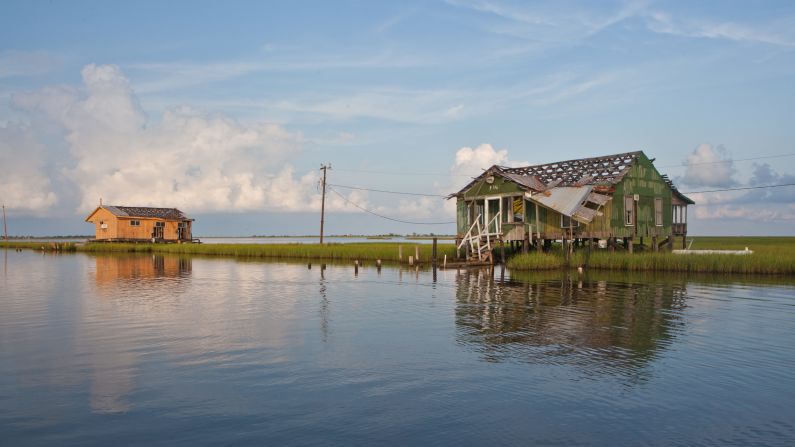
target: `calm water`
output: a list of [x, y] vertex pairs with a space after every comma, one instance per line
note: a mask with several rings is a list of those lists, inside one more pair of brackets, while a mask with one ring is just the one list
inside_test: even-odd
[[795, 285], [782, 280], [765, 283], [659, 276], [590, 275], [581, 280], [559, 274], [501, 278], [500, 272], [432, 272], [365, 267], [356, 276], [351, 266], [248, 262], [223, 259], [132, 256], [47, 255], [6, 251], [0, 290], [0, 445], [376, 445], [793, 445], [795, 441]]

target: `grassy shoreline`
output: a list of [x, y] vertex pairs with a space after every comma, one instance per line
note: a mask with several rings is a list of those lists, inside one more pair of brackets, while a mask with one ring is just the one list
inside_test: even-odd
[[[740, 256], [719, 254], [701, 255], [677, 255], [665, 252], [659, 253], [646, 252], [633, 254], [596, 251], [589, 256], [584, 248], [579, 250], [568, 263], [559, 251], [546, 254], [533, 253], [511, 256], [507, 262], [507, 268], [518, 271], [560, 270], [582, 266], [595, 270], [640, 272], [646, 271], [698, 273], [783, 275], [795, 274], [795, 238], [713, 238], [697, 238], [693, 244], [693, 249], [743, 249], [747, 246], [753, 250], [753, 254]], [[83, 244], [50, 242], [10, 241], [0, 243], [0, 247], [16, 249], [29, 249], [59, 252], [110, 253], [147, 253], [236, 257], [241, 258], [322, 260], [381, 260], [385, 262], [400, 262], [398, 247], [402, 247], [402, 262], [406, 262], [418, 249], [420, 262], [429, 262], [433, 247], [429, 244], [378, 242], [311, 244], [160, 244], [95, 243]], [[441, 261], [446, 254], [450, 263], [455, 259], [455, 246], [449, 243], [439, 243], [437, 256]]]
[[747, 255], [739, 255], [727, 254], [683, 255], [666, 252], [655, 253], [647, 251], [630, 255], [624, 252], [608, 253], [604, 251], [594, 251], [589, 257], [586, 249], [579, 249], [568, 263], [560, 252], [545, 254], [532, 253], [514, 256], [507, 263], [508, 268], [518, 270], [542, 270], [572, 268], [585, 265], [588, 269], [614, 271], [645, 271], [703, 273], [787, 275], [795, 273], [795, 238], [789, 237], [699, 237], [693, 239], [692, 249], [743, 250], [746, 246], [755, 253]]
[[[203, 255], [248, 258], [257, 258], [325, 260], [381, 260], [387, 262], [399, 262], [400, 247], [402, 247], [402, 262], [406, 262], [418, 252], [420, 262], [430, 261], [432, 254], [432, 244], [386, 243], [339, 243], [323, 244], [197, 244], [101, 243], [76, 244], [72, 243], [0, 242], [0, 247], [51, 251], [97, 253], [147, 253], [189, 255]], [[437, 255], [440, 260], [446, 255], [450, 261], [456, 256], [454, 244], [440, 243], [437, 248]]]

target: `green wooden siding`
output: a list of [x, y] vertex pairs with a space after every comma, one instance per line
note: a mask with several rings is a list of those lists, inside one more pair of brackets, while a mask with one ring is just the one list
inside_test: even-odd
[[[648, 158], [642, 155], [617, 186], [611, 202], [610, 225], [614, 237], [620, 237], [667, 236], [671, 234], [672, 226], [672, 209], [671, 205], [672, 193], [667, 184]], [[639, 194], [637, 205], [636, 227], [625, 225], [624, 218], [625, 207], [623, 198]], [[662, 198], [663, 226], [655, 226], [654, 198]]]
[[467, 225], [467, 208], [466, 203], [463, 199], [459, 198], [457, 200], [457, 211], [456, 216], [457, 226], [457, 233], [461, 234], [465, 234], [468, 230]]
[[485, 196], [491, 196], [503, 194], [514, 193], [521, 195], [525, 192], [515, 183], [498, 176], [494, 176], [494, 181], [490, 184], [485, 181], [485, 179], [476, 183], [464, 193], [464, 197], [469, 200], [477, 197], [481, 198]]

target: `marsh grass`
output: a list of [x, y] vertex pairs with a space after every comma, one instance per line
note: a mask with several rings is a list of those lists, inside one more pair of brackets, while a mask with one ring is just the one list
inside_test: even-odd
[[25, 249], [49, 251], [59, 251], [74, 252], [77, 248], [77, 244], [70, 242], [54, 242], [32, 241], [0, 241], [0, 248], [11, 249]]
[[[403, 262], [407, 262], [409, 256], [414, 256], [416, 247], [418, 247], [420, 262], [429, 262], [432, 255], [432, 244], [365, 243], [303, 244], [158, 244], [90, 243], [77, 248], [82, 252], [113, 252], [183, 254], [226, 256], [246, 258], [280, 258], [303, 259], [354, 260], [380, 260], [390, 262], [399, 261], [399, 246], [403, 247]], [[446, 254], [450, 260], [455, 256], [455, 248], [453, 244], [438, 244], [437, 255], [440, 261]]]
[[587, 249], [579, 249], [568, 263], [560, 251], [555, 250], [548, 254], [531, 253], [512, 257], [507, 264], [509, 268], [520, 270], [544, 270], [583, 266], [592, 269], [620, 271], [658, 271], [708, 273], [754, 274], [795, 274], [795, 238], [781, 237], [695, 237], [691, 249], [712, 249], [743, 250], [746, 246], [755, 253], [747, 255], [717, 254], [691, 255], [674, 254], [667, 252], [652, 253], [648, 250], [630, 255], [624, 252], [609, 253], [605, 250], [596, 250], [588, 256]]

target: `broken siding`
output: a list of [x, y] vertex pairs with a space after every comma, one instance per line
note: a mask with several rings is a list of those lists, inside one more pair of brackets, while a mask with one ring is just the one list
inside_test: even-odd
[[457, 215], [456, 219], [457, 225], [457, 234], [464, 234], [468, 231], [467, 218], [467, 205], [465, 200], [458, 198], [457, 201]]
[[[667, 236], [671, 234], [672, 212], [671, 204], [672, 196], [671, 189], [647, 157], [641, 156], [630, 170], [616, 186], [613, 196], [610, 218], [610, 224], [613, 237], [620, 237]], [[624, 204], [624, 197], [639, 195], [639, 200], [636, 204], [636, 226], [626, 226], [624, 220], [625, 205]], [[661, 198], [663, 203], [663, 226], [655, 226], [654, 198]]]

